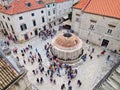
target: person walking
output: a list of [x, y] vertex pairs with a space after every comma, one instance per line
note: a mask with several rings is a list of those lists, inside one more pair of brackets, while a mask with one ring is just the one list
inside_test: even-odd
[[68, 87], [70, 85], [71, 81], [70, 79], [68, 82]]
[[36, 53], [38, 53], [38, 49], [37, 48], [35, 49]]
[[92, 52], [93, 54], [95, 49], [93, 48], [92, 48]]
[[39, 78], [37, 78], [37, 83], [39, 83]]
[[80, 88], [81, 85], [81, 81], [79, 80], [78, 79], [77, 83]]
[[56, 84], [56, 80], [54, 78], [53, 83]]
[[81, 58], [85, 63], [87, 56], [87, 54], [84, 54]]
[[72, 90], [72, 86], [70, 86], [69, 85], [68, 90]]
[[40, 81], [41, 85], [43, 82], [43, 78], [41, 76]]
[[61, 86], [61, 90], [65, 89], [65, 84], [62, 84]]
[[110, 55], [107, 56], [107, 61], [111, 60], [110, 59]]

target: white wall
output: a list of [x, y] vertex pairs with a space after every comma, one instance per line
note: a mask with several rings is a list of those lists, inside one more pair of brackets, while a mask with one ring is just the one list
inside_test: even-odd
[[72, 10], [71, 8], [73, 4], [72, 0], [68, 0], [70, 1], [67, 1], [59, 3], [56, 4], [57, 14], [56, 13], [58, 19], [59, 18], [60, 18], [70, 13]]
[[[41, 9], [39, 9], [27, 12], [14, 15], [12, 16], [14, 17], [12, 17], [14, 21], [13, 20], [13, 24], [17, 33], [17, 36], [20, 38], [25, 38], [23, 37], [24, 35], [24, 34], [28, 33], [29, 38], [33, 37], [34, 36], [34, 29], [43, 28], [41, 27], [47, 24], [46, 13], [46, 12], [45, 8], [41, 8]], [[23, 31], [21, 31], [20, 25], [22, 24], [26, 24], [27, 25], [27, 29]], [[31, 21], [35, 20], [36, 22], [36, 26], [33, 26], [33, 22]], [[45, 21], [43, 24], [42, 20], [42, 17], [44, 17]], [[20, 15], [21, 16], [24, 18], [21, 20], [19, 20]], [[34, 13], [34, 16], [31, 16], [31, 13]], [[31, 31], [33, 34], [31, 36], [30, 33]], [[42, 9], [43, 11], [45, 13], [41, 13]]]
[[[54, 3], [50, 3], [52, 4], [47, 4], [46, 6], [46, 10], [47, 20], [48, 23], [55, 20], [56, 18], [56, 4]], [[53, 10], [55, 10], [55, 14], [54, 15]], [[50, 15], [48, 15], [48, 13], [50, 10]], [[47, 6], [49, 5], [49, 7]]]
[[[78, 34], [80, 26], [81, 14], [82, 16], [81, 11], [82, 10], [77, 9], [73, 9], [72, 16], [72, 24], [71, 28], [73, 29], [76, 34]], [[76, 18], [78, 18], [78, 22], [76, 22]]]

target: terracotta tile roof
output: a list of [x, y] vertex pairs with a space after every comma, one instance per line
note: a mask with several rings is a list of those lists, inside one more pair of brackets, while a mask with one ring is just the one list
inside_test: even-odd
[[[2, 12], [8, 14], [16, 14], [24, 12], [33, 10], [45, 7], [46, 6], [42, 3], [38, 4], [37, 1], [39, 0], [15, 0], [8, 6], [6, 6], [11, 8], [7, 9], [6, 10], [3, 6], [2, 10], [0, 10], [0, 12]], [[32, 5], [30, 7], [25, 4], [28, 4], [29, 3]]]
[[58, 3], [66, 1], [67, 0], [55, 0], [56, 3]]
[[87, 12], [98, 14], [112, 17], [119, 18], [120, 18], [120, 0], [91, 0], [91, 1], [84, 11]]
[[78, 2], [79, 3], [72, 7], [78, 9], [82, 9], [82, 8], [86, 6], [84, 5], [86, 5], [88, 0], [81, 0]]
[[82, 5], [82, 1], [86, 1], [87, 0], [82, 0], [80, 5], [80, 2], [79, 4], [78, 2], [79, 5], [76, 5], [74, 8], [82, 9], [81, 8], [83, 9], [84, 8], [84, 10], [82, 11], [95, 14], [107, 16], [115, 18], [120, 18], [120, 0], [89, 0], [89, 3], [86, 3], [85, 7], [85, 9], [83, 4], [83, 8]]
[[54, 0], [41, 0], [46, 4], [54, 3], [56, 1]]
[[7, 63], [1, 56], [0, 58], [0, 90], [4, 90], [13, 82], [14, 82], [15, 79], [18, 78], [19, 74], [8, 64], [10, 63]]

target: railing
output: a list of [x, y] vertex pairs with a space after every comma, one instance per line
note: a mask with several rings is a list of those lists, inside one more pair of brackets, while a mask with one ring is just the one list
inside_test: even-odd
[[106, 80], [107, 79], [108, 79], [112, 72], [116, 70], [115, 69], [120, 65], [120, 60], [118, 63], [114, 65], [110, 71], [103, 77], [104, 78], [99, 81], [99, 83], [91, 90], [97, 90]]

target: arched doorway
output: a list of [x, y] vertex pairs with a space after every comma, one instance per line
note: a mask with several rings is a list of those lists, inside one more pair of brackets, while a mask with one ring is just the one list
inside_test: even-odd
[[38, 30], [36, 28], [34, 31], [35, 36], [38, 35]]

